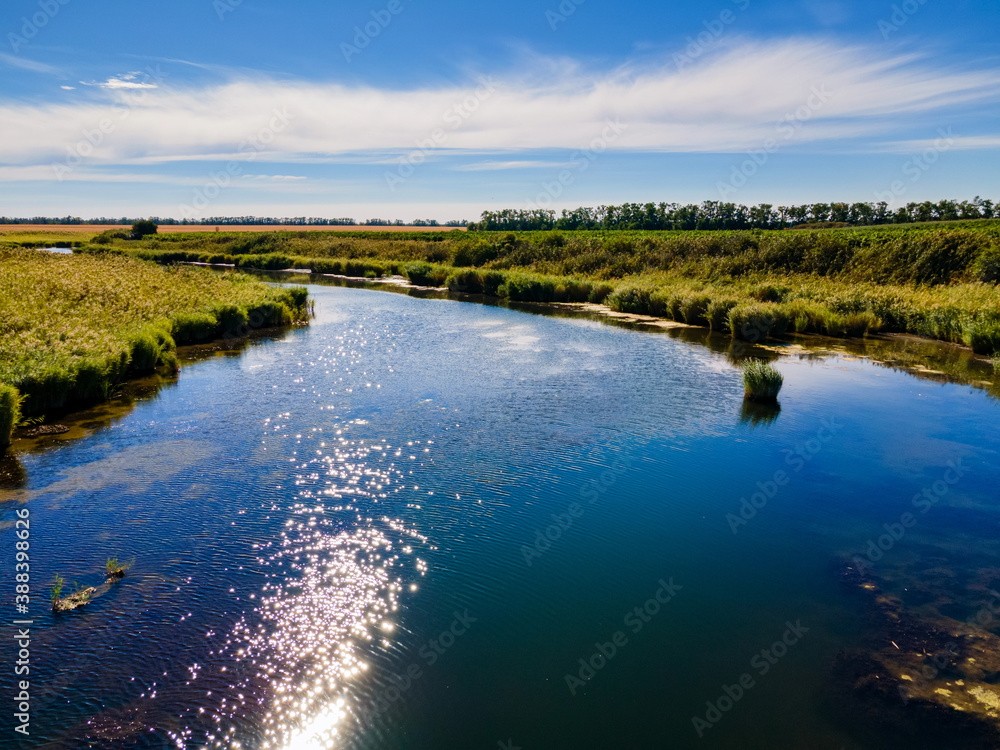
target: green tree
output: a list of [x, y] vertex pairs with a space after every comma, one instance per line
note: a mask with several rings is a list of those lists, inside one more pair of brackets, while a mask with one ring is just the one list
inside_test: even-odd
[[141, 239], [146, 236], [156, 234], [158, 230], [158, 225], [151, 220], [141, 220], [132, 225], [132, 234], [135, 239]]

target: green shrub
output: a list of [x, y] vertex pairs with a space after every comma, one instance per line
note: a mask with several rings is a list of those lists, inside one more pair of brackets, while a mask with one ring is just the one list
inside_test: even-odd
[[774, 303], [751, 303], [738, 305], [729, 311], [729, 329], [733, 337], [751, 342], [760, 342], [770, 337], [780, 337], [786, 332], [789, 322], [788, 316], [782, 307]]
[[139, 374], [152, 372], [159, 362], [162, 351], [162, 346], [155, 335], [150, 330], [143, 330], [136, 334], [130, 342], [129, 367], [130, 373]]
[[447, 269], [427, 263], [410, 263], [405, 266], [403, 270], [404, 274], [412, 284], [419, 286], [439, 286], [444, 284], [449, 274]]
[[140, 220], [132, 225], [131, 230], [132, 239], [142, 239], [147, 236], [156, 234], [158, 230], [158, 227], [156, 223], [150, 220]]
[[234, 263], [236, 267], [245, 268], [251, 268], [263, 270], [285, 270], [295, 266], [295, 259], [291, 256], [278, 253], [243, 255], [234, 258]]
[[696, 294], [684, 298], [681, 302], [680, 307], [680, 312], [684, 322], [690, 325], [705, 326], [709, 324], [706, 314], [711, 301], [709, 296]]
[[614, 311], [636, 314], [649, 314], [651, 306], [651, 296], [649, 288], [635, 287], [620, 287], [606, 297], [606, 304]]
[[552, 280], [535, 277], [524, 274], [508, 274], [504, 283], [497, 290], [498, 296], [515, 301], [547, 302], [553, 300], [555, 296], [555, 284]]
[[751, 359], [741, 364], [746, 399], [757, 401], [775, 401], [783, 384], [783, 377], [777, 369], [761, 360]]
[[592, 286], [587, 301], [597, 304], [605, 303], [607, 299], [615, 289], [610, 284], [604, 283], [597, 283]]
[[129, 232], [122, 230], [107, 230], [95, 236], [91, 241], [92, 244], [102, 245], [111, 245], [114, 240], [127, 240], [131, 238], [131, 236]]
[[464, 270], [451, 273], [446, 279], [445, 284], [450, 291], [478, 294], [482, 294], [484, 290], [482, 275], [474, 270]]
[[120, 373], [112, 371], [108, 364], [92, 359], [86, 359], [79, 362], [74, 369], [73, 376], [74, 383], [69, 395], [69, 402], [82, 405], [93, 404], [108, 399], [109, 388], [124, 377], [124, 372]]
[[[294, 317], [290, 309], [284, 303], [270, 301], [259, 304], [248, 311], [249, 325], [254, 328], [267, 327], [274, 327], [288, 325], [293, 322]], [[227, 332], [237, 332], [239, 329], [235, 329]]]
[[788, 317], [789, 327], [797, 333], [816, 332], [824, 332], [823, 319], [829, 311], [824, 308], [819, 307], [803, 299], [794, 299], [784, 305], [785, 313]]
[[822, 332], [831, 337], [842, 337], [846, 335], [847, 327], [844, 317], [838, 313], [828, 310], [824, 310], [821, 315], [822, 325]]
[[13, 430], [21, 422], [21, 409], [22, 397], [16, 388], [6, 384], [0, 383], [0, 453], [10, 444]]
[[221, 329], [222, 335], [242, 335], [249, 322], [249, 315], [247, 310], [240, 306], [232, 304], [227, 304], [216, 307], [211, 313], [217, 322], [217, 329]]
[[217, 319], [213, 314], [202, 312], [197, 313], [182, 313], [175, 316], [172, 321], [172, 332], [175, 342], [179, 345], [184, 345], [202, 342], [214, 338], [220, 329]]
[[966, 322], [963, 333], [963, 340], [966, 345], [972, 348], [975, 353], [980, 354], [991, 355], [1000, 352], [1000, 320], [986, 320], [974, 319]]
[[[684, 322], [683, 306], [686, 298], [682, 292], [672, 292], [662, 295], [654, 293], [652, 298], [654, 303], [650, 314], [667, 317], [678, 322]], [[661, 305], [656, 303], [662, 299]]]
[[878, 332], [882, 326], [882, 321], [875, 315], [868, 311], [851, 313], [844, 316], [844, 327], [847, 336], [854, 337], [861, 337], [871, 333]]
[[729, 330], [729, 314], [731, 310], [739, 304], [736, 300], [730, 299], [717, 299], [711, 301], [707, 307], [705, 316], [712, 331], [721, 332]]
[[503, 271], [489, 270], [478, 272], [482, 285], [483, 293], [492, 296], [499, 296], [499, 291], [506, 281], [506, 275]]
[[790, 291], [787, 287], [768, 284], [764, 284], [758, 286], [751, 290], [750, 295], [755, 299], [761, 302], [784, 302]]
[[297, 310], [302, 310], [307, 306], [309, 293], [307, 287], [298, 286], [285, 288], [283, 291], [288, 297], [291, 303], [291, 307]]
[[987, 283], [996, 284], [1000, 279], [1000, 246], [992, 246], [981, 254], [974, 264], [973, 273], [978, 280]]

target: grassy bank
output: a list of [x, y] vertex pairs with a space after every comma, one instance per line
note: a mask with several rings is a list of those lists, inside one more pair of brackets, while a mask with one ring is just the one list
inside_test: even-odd
[[160, 235], [138, 242], [100, 234], [85, 250], [108, 250], [164, 262], [195, 261], [273, 270], [291, 268], [360, 277], [400, 274], [417, 283], [523, 301], [603, 302], [619, 311], [660, 316], [724, 332], [751, 341], [780, 337], [791, 331], [854, 337], [877, 331], [907, 332], [967, 345], [987, 355], [1000, 349], [1000, 221], [986, 220], [944, 224], [888, 226], [810, 231], [613, 231], [397, 234], [296, 232], [244, 234]]
[[221, 274], [196, 268], [166, 268], [120, 255], [60, 255], [9, 247], [0, 249], [0, 429], [13, 420], [11, 386], [24, 398], [21, 408], [26, 417], [103, 401], [115, 384], [162, 366], [176, 366], [175, 347], [228, 335], [245, 335], [249, 329], [285, 325], [308, 318], [308, 302], [305, 288], [278, 289], [242, 274]]

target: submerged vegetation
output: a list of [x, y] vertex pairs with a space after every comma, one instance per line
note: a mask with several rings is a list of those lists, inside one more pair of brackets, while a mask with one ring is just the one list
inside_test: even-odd
[[152, 372], [159, 367], [176, 368], [175, 346], [227, 336], [244, 336], [250, 329], [286, 325], [308, 318], [307, 290], [300, 288], [278, 289], [243, 274], [221, 274], [196, 268], [164, 268], [128, 257], [91, 255], [58, 255], [16, 248], [0, 248], [0, 429], [18, 422], [17, 406], [28, 416], [95, 403], [106, 399], [113, 387], [128, 378]]
[[977, 220], [964, 222], [814, 230], [681, 231], [461, 232], [383, 234], [368, 232], [310, 232], [161, 234], [139, 241], [99, 235], [83, 252], [112, 252], [165, 263], [198, 262], [267, 270], [296, 269], [361, 278], [399, 275], [418, 285], [446, 287], [453, 292], [483, 294], [516, 301], [604, 303], [616, 311], [665, 317], [755, 342], [799, 332], [852, 338], [881, 331], [910, 333], [969, 346], [981, 355], [1000, 352], [1000, 220]]

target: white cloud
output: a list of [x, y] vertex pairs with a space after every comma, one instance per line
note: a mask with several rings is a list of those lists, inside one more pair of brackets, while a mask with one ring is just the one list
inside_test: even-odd
[[904, 153], [917, 153], [930, 149], [942, 150], [942, 144], [946, 144], [948, 150], [969, 150], [1000, 149], [1000, 135], [959, 136], [943, 129], [935, 138], [916, 140], [899, 141], [886, 145], [887, 149]]
[[549, 161], [515, 160], [510, 161], [487, 161], [464, 165], [455, 167], [455, 171], [467, 171], [471, 172], [482, 171], [502, 171], [506, 170], [535, 168], [558, 169], [570, 166], [568, 162]]
[[241, 179], [248, 180], [258, 180], [281, 181], [285, 182], [290, 181], [303, 181], [307, 179], [305, 176], [279, 175], [253, 174], [241, 175]]
[[130, 79], [134, 76], [124, 76], [120, 78], [113, 77], [102, 83], [92, 84], [103, 88], [112, 90], [119, 89], [155, 89], [159, 87], [155, 84], [139, 82]]
[[12, 67], [39, 73], [52, 74], [60, 75], [62, 71], [52, 66], [5, 53], [0, 53], [0, 62]]
[[[200, 88], [159, 87], [129, 72], [96, 85], [107, 91], [104, 101], [44, 104], [0, 103], [0, 162], [8, 164], [47, 164], [62, 157], [106, 119], [115, 125], [87, 155], [87, 164], [100, 165], [253, 158], [259, 162], [320, 163], [367, 154], [407, 153], [422, 143], [451, 153], [512, 152], [534, 149], [576, 149], [588, 147], [615, 117], [628, 128], [609, 148], [643, 151], [700, 152], [741, 152], [775, 136], [778, 121], [797, 112], [809, 114], [794, 131], [796, 145], [861, 138], [869, 146], [908, 134], [916, 117], [933, 112], [938, 120], [957, 115], [963, 106], [1000, 99], [1000, 72], [993, 70], [945, 71], [935, 61], [911, 55], [886, 56], [883, 51], [798, 38], [766, 43], [742, 42], [704, 57], [689, 68], [619, 69], [597, 76], [564, 59], [552, 61], [547, 78], [497, 78], [495, 91], [475, 93], [479, 85], [404, 91], [255, 78]], [[529, 167], [516, 159], [480, 169]], [[823, 91], [819, 106], [806, 108]]]

